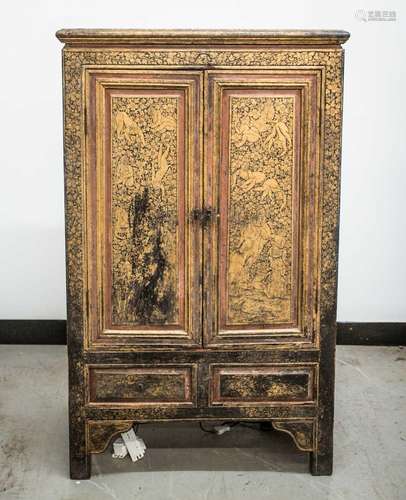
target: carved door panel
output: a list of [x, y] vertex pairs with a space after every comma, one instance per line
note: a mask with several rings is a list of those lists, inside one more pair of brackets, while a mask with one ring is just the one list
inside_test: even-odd
[[201, 116], [201, 73], [195, 72], [112, 69], [96, 67], [85, 70], [86, 135], [87, 215], [87, 269], [89, 318], [87, 328], [87, 346], [91, 348], [106, 346], [114, 348], [131, 345], [158, 345], [201, 346], [201, 226], [190, 217], [190, 213], [201, 208], [200, 182]]
[[319, 277], [318, 224], [318, 202], [320, 151], [320, 114], [322, 110], [320, 94], [322, 72], [319, 68], [285, 70], [223, 71], [208, 71], [206, 78], [206, 98], [208, 106], [206, 113], [207, 141], [205, 153], [205, 189], [206, 203], [216, 215], [205, 229], [204, 243], [205, 253], [205, 344], [209, 346], [234, 346], [290, 342], [308, 343], [317, 341], [318, 320], [317, 295]]

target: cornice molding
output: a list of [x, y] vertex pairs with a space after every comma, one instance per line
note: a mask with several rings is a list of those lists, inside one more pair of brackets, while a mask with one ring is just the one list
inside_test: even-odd
[[284, 45], [337, 46], [343, 44], [350, 36], [349, 32], [338, 30], [166, 30], [122, 29], [62, 29], [56, 32], [56, 37], [68, 46], [93, 46], [154, 45], [170, 45], [174, 46], [185, 45], [211, 45], [215, 44], [224, 45]]

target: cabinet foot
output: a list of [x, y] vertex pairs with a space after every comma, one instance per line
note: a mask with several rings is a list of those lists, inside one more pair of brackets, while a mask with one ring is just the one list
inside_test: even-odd
[[70, 478], [78, 480], [85, 479], [89, 479], [91, 474], [91, 458], [86, 445], [86, 423], [85, 419], [78, 417], [73, 411], [70, 417], [69, 436], [70, 454], [69, 452], [70, 466]]
[[310, 452], [310, 471], [312, 475], [319, 476], [327, 476], [332, 475], [333, 469], [333, 455], [331, 450], [328, 454], [321, 454], [317, 452]]
[[72, 457], [71, 455], [70, 462], [70, 479], [81, 480], [90, 479], [91, 473], [91, 454], [85, 454], [82, 456], [78, 456]]

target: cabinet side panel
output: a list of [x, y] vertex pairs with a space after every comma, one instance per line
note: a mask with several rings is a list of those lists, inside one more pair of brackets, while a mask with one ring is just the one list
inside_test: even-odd
[[321, 239], [321, 273], [320, 296], [320, 335], [319, 402], [318, 417], [316, 421], [315, 449], [311, 457], [311, 472], [316, 475], [328, 475], [332, 473], [333, 461], [334, 388], [335, 382], [336, 313], [337, 301], [338, 245], [340, 200], [341, 142], [342, 122], [343, 74], [344, 53], [343, 49], [336, 49], [326, 63], [326, 75], [324, 101], [323, 159], [321, 200], [322, 206]]
[[86, 442], [85, 421], [83, 410], [85, 402], [85, 384], [83, 356], [83, 342], [86, 319], [84, 313], [84, 217], [83, 212], [84, 200], [83, 177], [83, 165], [82, 160], [84, 137], [84, 127], [82, 65], [80, 58], [70, 59], [65, 49], [63, 55], [64, 107], [64, 158], [66, 267], [67, 311], [67, 333], [69, 364], [69, 421], [70, 451], [70, 473], [72, 478], [83, 479], [90, 477], [90, 460], [87, 450]]

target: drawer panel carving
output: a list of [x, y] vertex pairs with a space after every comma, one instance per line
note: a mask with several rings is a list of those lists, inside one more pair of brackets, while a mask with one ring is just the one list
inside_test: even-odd
[[132, 405], [140, 406], [155, 405], [194, 406], [196, 393], [196, 364], [188, 365], [159, 365], [154, 367], [141, 365], [133, 366], [90, 366], [88, 370], [89, 384], [89, 394], [88, 403], [100, 405]]
[[210, 405], [231, 406], [268, 405], [285, 403], [294, 404], [313, 403], [315, 399], [316, 365], [303, 366], [269, 365], [210, 365], [210, 372], [211, 381], [210, 388]]

